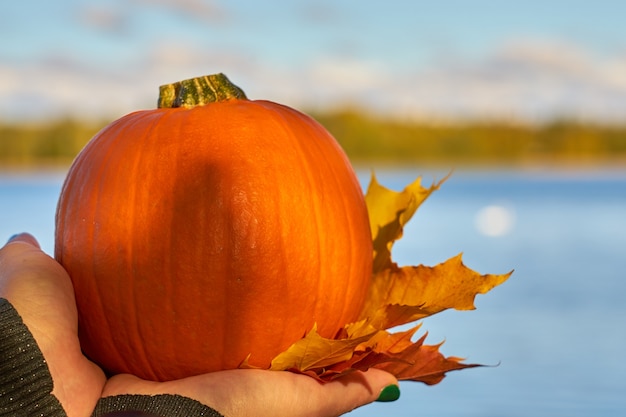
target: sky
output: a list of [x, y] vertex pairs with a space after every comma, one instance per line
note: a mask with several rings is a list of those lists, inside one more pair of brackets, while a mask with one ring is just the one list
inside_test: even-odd
[[58, 117], [116, 118], [135, 110], [155, 108], [159, 85], [197, 76], [223, 72], [252, 99], [268, 99], [305, 111], [354, 107], [395, 117], [417, 119], [499, 118], [537, 122], [568, 118], [605, 122], [626, 122], [626, 2], [619, 0], [580, 1], [576, 0], [405, 0], [291, 0], [267, 1], [221, 0], [24, 0], [0, 2], [0, 122], [48, 119]]

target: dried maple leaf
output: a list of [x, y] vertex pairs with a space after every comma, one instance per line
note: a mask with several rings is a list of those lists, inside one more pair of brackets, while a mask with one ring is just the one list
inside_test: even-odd
[[466, 364], [459, 362], [463, 359], [454, 357], [445, 357], [438, 351], [441, 344], [432, 346], [423, 344], [426, 334], [416, 342], [409, 346], [399, 354], [393, 356], [400, 360], [393, 362], [386, 362], [373, 366], [394, 374], [398, 380], [409, 380], [421, 382], [430, 385], [438, 384], [445, 376], [446, 372], [480, 366], [476, 364]]
[[365, 196], [365, 200], [368, 210], [374, 248], [374, 261], [373, 272], [376, 273], [391, 265], [391, 249], [394, 242], [402, 237], [404, 226], [415, 213], [418, 208], [430, 195], [433, 191], [437, 190], [447, 177], [428, 188], [422, 187], [420, 176], [414, 182], [408, 185], [400, 192], [396, 192], [380, 185], [373, 173]]
[[290, 348], [273, 359], [271, 364], [270, 369], [275, 370], [284, 370], [295, 369], [303, 372], [312, 369], [321, 369], [350, 359], [358, 345], [370, 338], [370, 334], [359, 337], [337, 340], [324, 338], [319, 335], [315, 326], [304, 338], [293, 344]]
[[460, 254], [435, 267], [419, 266], [401, 268], [394, 264], [375, 274], [373, 280], [366, 303], [361, 314], [361, 318], [368, 318], [375, 328], [389, 328], [418, 320], [450, 308], [461, 310], [467, 310], [474, 309], [474, 296], [479, 293], [485, 293], [506, 280], [511, 274], [499, 275], [482, 275], [464, 266]]
[[[372, 367], [382, 369], [395, 375], [398, 379], [418, 381], [431, 385], [440, 382], [447, 372], [481, 365], [462, 363], [460, 358], [443, 356], [439, 350], [440, 345], [424, 345], [426, 333], [414, 342], [413, 337], [419, 328], [420, 323], [407, 330], [390, 333], [387, 329], [414, 322], [447, 309], [468, 310], [474, 308], [474, 299], [477, 294], [487, 292], [507, 279], [512, 273], [497, 275], [482, 275], [466, 267], [463, 263], [460, 254], [434, 267], [420, 265], [399, 267], [392, 261], [391, 250], [395, 241], [402, 237], [404, 227], [420, 206], [446, 179], [432, 185], [428, 188], [422, 187], [420, 177], [399, 192], [390, 190], [380, 185], [373, 174], [365, 198], [370, 218], [374, 251], [373, 279], [359, 320], [354, 323], [349, 323], [332, 339], [321, 337], [315, 327], [272, 361], [270, 370], [286, 370], [306, 374], [321, 381], [328, 381], [357, 370], [364, 371]], [[245, 360], [240, 367], [249, 368]]]

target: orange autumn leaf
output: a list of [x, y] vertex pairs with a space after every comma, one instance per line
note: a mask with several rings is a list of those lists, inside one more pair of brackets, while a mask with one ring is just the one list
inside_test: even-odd
[[463, 359], [455, 357], [445, 357], [438, 351], [441, 344], [435, 345], [424, 345], [425, 335], [416, 342], [412, 344], [399, 354], [394, 355], [395, 361], [389, 361], [379, 364], [373, 367], [384, 370], [396, 376], [397, 380], [409, 380], [422, 382], [428, 385], [433, 385], [438, 383], [444, 378], [446, 373], [452, 371], [481, 366], [477, 364], [466, 364], [459, 362]]
[[376, 344], [370, 347], [379, 361], [371, 366], [394, 374], [400, 380], [410, 380], [422, 382], [431, 385], [440, 382], [447, 372], [473, 367], [480, 366], [475, 364], [466, 364], [460, 363], [461, 358], [451, 357], [445, 357], [438, 351], [441, 344], [435, 345], [424, 345], [426, 333], [416, 341], [412, 341], [412, 337], [421, 326], [418, 325], [408, 330], [396, 333], [380, 332], [386, 334], [386, 337], [380, 338]]
[[308, 370], [317, 368], [322, 369], [328, 366], [347, 360], [351, 358], [357, 346], [372, 337], [368, 335], [355, 338], [345, 339], [339, 340], [324, 338], [317, 333], [315, 326], [307, 335], [295, 343], [286, 351], [280, 354], [272, 360], [270, 370], [287, 370], [294, 369], [303, 372]]
[[477, 293], [485, 293], [506, 280], [511, 273], [500, 275], [481, 275], [465, 266], [460, 254], [434, 267], [421, 266], [409, 267], [399, 267], [393, 264], [379, 273], [375, 274], [366, 303], [361, 314], [361, 318], [369, 318], [371, 324], [376, 328], [389, 328], [418, 320], [450, 308], [461, 310], [467, 310], [474, 309], [474, 298]]
[[[431, 385], [440, 382], [447, 372], [479, 366], [475, 364], [462, 364], [460, 358], [443, 356], [438, 350], [440, 345], [423, 345], [426, 335], [415, 341], [411, 341], [419, 326], [395, 334], [380, 330], [373, 335], [342, 339], [323, 339], [315, 332], [311, 332], [274, 360], [270, 369], [277, 370], [287, 370], [308, 375], [322, 382], [329, 381], [353, 371], [364, 371], [373, 367], [392, 373], [400, 380], [409, 380], [421, 382]], [[318, 356], [320, 349], [330, 354]], [[344, 360], [336, 360], [343, 356]]]
[[[412, 339], [422, 324], [417, 324], [407, 330], [391, 333], [387, 329], [417, 321], [447, 309], [465, 310], [474, 309], [475, 295], [485, 293], [507, 280], [511, 273], [499, 275], [477, 273], [464, 265], [460, 254], [434, 267], [420, 265], [399, 267], [392, 261], [391, 252], [394, 242], [402, 237], [404, 227], [424, 201], [444, 182], [446, 178], [427, 188], [422, 186], [420, 177], [399, 192], [384, 188], [373, 175], [365, 197], [370, 219], [374, 251], [374, 262], [371, 285], [359, 321], [348, 323], [332, 338], [325, 338], [319, 335], [315, 327], [302, 338], [272, 360], [271, 370], [286, 370], [302, 373], [323, 381], [329, 381], [351, 372], [377, 368], [390, 372], [400, 380], [412, 380], [431, 385], [440, 382], [447, 372], [479, 366], [475, 364], [464, 364], [459, 357], [445, 357], [439, 350], [441, 344], [425, 345], [426, 333], [416, 340]], [[246, 361], [241, 367], [249, 367]]]
[[393, 191], [379, 184], [373, 172], [365, 197], [365, 201], [368, 209], [374, 249], [374, 260], [373, 273], [378, 272], [391, 265], [391, 250], [394, 242], [402, 237], [405, 224], [409, 221], [419, 207], [430, 195], [433, 191], [437, 190], [447, 177], [427, 188], [421, 186], [421, 177], [417, 178], [414, 182], [408, 185], [400, 192]]

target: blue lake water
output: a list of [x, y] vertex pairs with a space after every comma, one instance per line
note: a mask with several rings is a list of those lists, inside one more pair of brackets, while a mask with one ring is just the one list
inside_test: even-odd
[[[509, 281], [476, 299], [477, 311], [447, 311], [424, 320], [422, 330], [430, 332], [427, 341], [434, 343], [446, 340], [441, 349], [444, 354], [465, 357], [468, 362], [498, 365], [450, 373], [439, 385], [430, 387], [418, 383], [402, 382], [402, 398], [395, 403], [370, 405], [353, 412], [350, 416], [450, 416], [513, 417], [523, 416], [620, 417], [626, 415], [626, 363], [623, 359], [626, 342], [626, 168], [622, 170], [591, 171], [457, 171], [419, 210], [407, 228], [403, 239], [394, 246], [393, 255], [397, 263], [434, 265], [462, 252], [466, 265], [482, 273], [501, 273], [516, 269]], [[64, 173], [39, 172], [27, 174], [0, 173], [0, 240], [22, 230], [33, 233], [48, 253], [53, 252], [54, 212]], [[399, 190], [421, 173], [426, 184], [443, 177], [445, 173], [414, 170], [382, 170], [376, 174], [382, 184]], [[365, 187], [370, 174], [363, 170], [359, 175]]]

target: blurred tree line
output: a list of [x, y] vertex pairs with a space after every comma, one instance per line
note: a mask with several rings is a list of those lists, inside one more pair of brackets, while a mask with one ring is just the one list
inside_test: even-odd
[[14, 123], [10, 124], [0, 123], [0, 166], [68, 165], [86, 143], [104, 126], [107, 122], [89, 122], [70, 119], [63, 119], [45, 123]]
[[[626, 163], [626, 125], [606, 125], [561, 121], [537, 125], [491, 121], [480, 121], [448, 123], [432, 123], [401, 121], [375, 116], [357, 110], [345, 110], [334, 112], [309, 112], [312, 116], [328, 129], [338, 140], [354, 163], [435, 164], [515, 165], [538, 163], [584, 163], [595, 164], [613, 160]], [[45, 164], [68, 165], [90, 138], [106, 125], [106, 121], [92, 122], [64, 119], [40, 124], [0, 123], [0, 166], [33, 166]]]
[[362, 162], [373, 160], [380, 162], [420, 164], [513, 165], [540, 163], [582, 163], [597, 164], [609, 161], [623, 162], [626, 167], [626, 123], [619, 125], [582, 123], [574, 121], [560, 120], [535, 125], [502, 121], [490, 121], [446, 122], [436, 123], [401, 121], [376, 117], [356, 110], [314, 115], [339, 141], [353, 161]]

